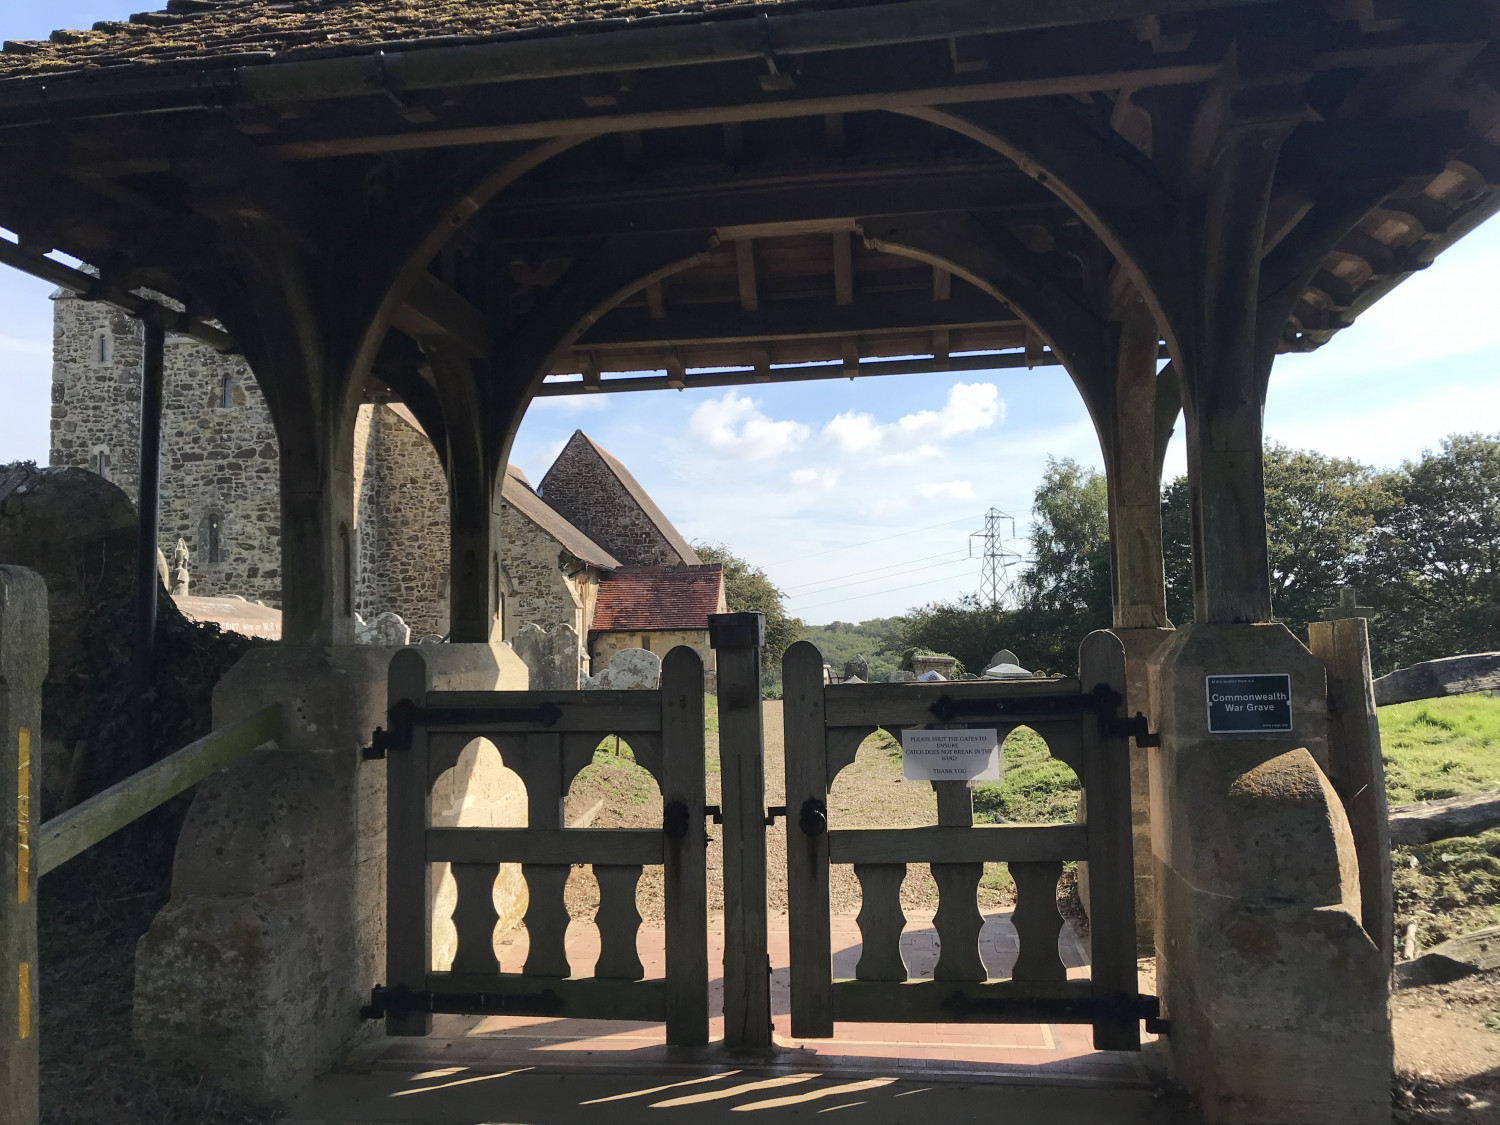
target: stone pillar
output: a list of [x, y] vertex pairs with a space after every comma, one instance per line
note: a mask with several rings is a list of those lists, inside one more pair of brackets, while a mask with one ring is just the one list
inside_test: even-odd
[[48, 667], [47, 590], [39, 574], [19, 567], [0, 565], [0, 834], [0, 1022], [0, 1122], [4, 1125], [34, 1125], [38, 1117], [38, 1001], [35, 838], [41, 809], [39, 757], [42, 683]]
[[[284, 705], [284, 733], [278, 743], [201, 784], [177, 845], [171, 899], [138, 944], [134, 1020], [136, 1034], [154, 1055], [191, 1064], [227, 1087], [260, 1101], [277, 1102], [333, 1063], [363, 1029], [358, 1010], [383, 971], [385, 938], [385, 763], [360, 757], [376, 725], [385, 726], [387, 667], [395, 649], [371, 647], [276, 646], [253, 650], [215, 687], [215, 726], [231, 723], [276, 700]], [[436, 645], [425, 650], [436, 688], [450, 690], [525, 689], [526, 669], [507, 645]]]
[[[1193, 624], [1177, 631], [1149, 662], [1150, 697], [1162, 744], [1149, 754], [1157, 908], [1158, 985], [1170, 1030], [1164, 1041], [1174, 1078], [1195, 1095], [1207, 1124], [1388, 1123], [1391, 1047], [1385, 988], [1387, 967], [1360, 923], [1359, 873], [1348, 818], [1326, 775], [1329, 749], [1325, 668], [1282, 625]], [[1206, 675], [1288, 673], [1293, 730], [1283, 733], [1211, 733], [1207, 724]]]

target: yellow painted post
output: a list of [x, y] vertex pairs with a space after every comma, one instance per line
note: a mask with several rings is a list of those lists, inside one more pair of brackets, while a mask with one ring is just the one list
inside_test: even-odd
[[0, 863], [0, 880], [0, 954], [5, 961], [0, 983], [0, 1125], [34, 1125], [38, 1117], [38, 1049], [36, 891], [38, 871], [33, 855], [36, 817], [39, 811], [39, 769], [33, 759], [38, 750], [42, 682], [47, 666], [47, 632], [46, 587], [38, 574], [18, 567], [0, 566], [0, 776], [8, 780], [0, 791]]

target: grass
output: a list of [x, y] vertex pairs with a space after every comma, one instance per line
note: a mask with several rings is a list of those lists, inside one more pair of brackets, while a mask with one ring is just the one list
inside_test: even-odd
[[1043, 738], [1029, 727], [1020, 727], [1011, 733], [1002, 747], [1003, 767], [1000, 782], [976, 784], [973, 793], [976, 820], [997, 824], [1003, 822], [1043, 824], [1072, 822], [1076, 817], [1080, 784], [1075, 772], [1064, 763], [1051, 757]]
[[[1395, 806], [1500, 787], [1500, 699], [1478, 694], [1402, 704], [1379, 709], [1379, 718], [1388, 802]], [[1477, 836], [1448, 839], [1425, 845], [1393, 848], [1393, 885], [1398, 936], [1411, 921], [1416, 923], [1423, 948], [1484, 926], [1500, 924], [1500, 830]]]

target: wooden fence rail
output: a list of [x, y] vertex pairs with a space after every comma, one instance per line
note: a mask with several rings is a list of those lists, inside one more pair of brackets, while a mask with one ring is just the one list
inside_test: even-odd
[[282, 708], [280, 703], [269, 705], [248, 718], [207, 735], [43, 824], [37, 833], [38, 875], [44, 875], [251, 751], [276, 738], [281, 728]]

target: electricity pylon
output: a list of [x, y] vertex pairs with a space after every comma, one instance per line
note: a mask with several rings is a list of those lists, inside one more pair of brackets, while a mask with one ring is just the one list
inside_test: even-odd
[[1009, 597], [1011, 584], [1009, 576], [1009, 569], [1022, 559], [1020, 555], [1005, 548], [1002, 523], [1009, 521], [1011, 538], [1015, 535], [1013, 518], [993, 506], [986, 512], [984, 530], [970, 534], [970, 557], [974, 557], [974, 539], [983, 539], [980, 597], [987, 605], [998, 605]]

